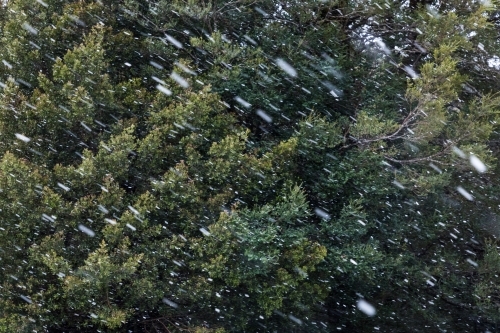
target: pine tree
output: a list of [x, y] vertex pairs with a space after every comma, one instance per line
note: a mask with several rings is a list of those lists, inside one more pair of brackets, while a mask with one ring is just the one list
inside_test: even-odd
[[0, 210], [1, 281], [0, 332], [159, 331], [225, 332], [238, 331], [368, 331], [441, 330], [454, 331], [495, 330], [498, 320], [496, 273], [499, 269], [494, 207], [497, 195], [494, 146], [499, 105], [497, 70], [489, 65], [497, 51], [496, 34], [496, 2], [452, 1], [444, 3], [402, 2], [225, 1], [41, 1], [9, 0], [0, 17], [0, 83]]

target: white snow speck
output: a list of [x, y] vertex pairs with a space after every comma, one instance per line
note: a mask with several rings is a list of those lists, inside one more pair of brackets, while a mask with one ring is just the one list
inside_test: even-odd
[[156, 87], [158, 90], [168, 96], [172, 95], [172, 93], [169, 89], [165, 87], [160, 84], [159, 83]]
[[78, 229], [86, 234], [91, 237], [93, 237], [95, 236], [95, 232], [92, 230], [81, 224], [79, 224], [78, 227]]
[[401, 183], [396, 180], [394, 180], [393, 183], [395, 186], [401, 189], [404, 189], [405, 188]]
[[196, 75], [196, 72], [193, 71], [186, 66], [181, 63], [177, 62], [173, 63], [180, 68], [185, 72], [192, 75]]
[[210, 234], [210, 232], [204, 228], [200, 228], [199, 230], [204, 234], [202, 235], [209, 236]]
[[467, 258], [466, 261], [470, 264], [475, 267], [479, 266], [478, 265], [477, 263], [469, 258]]
[[235, 101], [242, 105], [242, 106], [246, 108], [250, 108], [251, 106], [252, 105], [240, 97], [238, 96], [234, 97]]
[[116, 225], [117, 224], [116, 220], [111, 219], [107, 218], [103, 219], [106, 220], [104, 221], [112, 225]]
[[171, 78], [182, 87], [184, 88], [188, 88], [189, 86], [189, 84], [187, 80], [186, 80], [178, 74], [176, 72], [172, 72], [170, 76], [170, 78]]
[[84, 128], [86, 130], [89, 132], [92, 132], [91, 128], [83, 122], [80, 122], [80, 123]]
[[136, 231], [136, 228], [130, 224], [127, 223], [126, 226], [133, 231]]
[[167, 40], [168, 41], [176, 47], [180, 49], [183, 47], [181, 42], [176, 39], [173, 37], [167, 34], [165, 35]]
[[290, 314], [289, 313], [288, 318], [291, 320], [300, 325], [302, 325], [303, 321], [298, 318]]
[[297, 71], [289, 64], [284, 60], [280, 58], [279, 58], [277, 59], [276, 60], [276, 65], [278, 66], [290, 76], [293, 77], [297, 77]]
[[61, 183], [56, 183], [58, 184], [56, 185], [62, 189], [67, 192], [68, 190], [69, 192], [70, 188], [66, 186]]
[[160, 64], [154, 61], [150, 61], [149, 64], [158, 69], [163, 69], [164, 67]]
[[166, 304], [174, 308], [177, 308], [178, 306], [178, 304], [166, 298], [165, 299], [164, 297], [162, 301]]
[[125, 62], [124, 64], [129, 67], [133, 66], [128, 62]]
[[15, 135], [17, 139], [18, 139], [24, 142], [28, 142], [32, 140], [28, 137], [27, 137], [24, 135], [17, 133]]
[[429, 166], [435, 170], [437, 172], [441, 174], [442, 172], [442, 170], [434, 164], [432, 163], [430, 163]]
[[12, 69], [13, 67], [10, 63], [4, 60], [2, 60], [2, 62], [8, 69]]
[[323, 210], [319, 208], [315, 208], [314, 212], [315, 212], [316, 216], [317, 215], [323, 219], [328, 220], [330, 219], [330, 215], [326, 212]]
[[380, 37], [378, 37], [373, 40], [373, 41], [382, 51], [388, 55], [392, 52], [389, 49]]
[[355, 260], [351, 259], [350, 258], [350, 262], [355, 265], [359, 265], [358, 264]]
[[25, 21], [22, 25], [23, 28], [29, 32], [35, 35], [39, 34], [38, 33], [38, 31], [36, 29], [26, 22]]
[[110, 211], [103, 206], [103, 205], [99, 205], [97, 206], [99, 210], [105, 214], [106, 214]]
[[472, 201], [473, 199], [472, 195], [463, 188], [464, 187], [459, 186], [456, 188], [459, 193], [467, 199], [467, 200]]
[[415, 71], [414, 69], [409, 66], [404, 66], [403, 69], [412, 79], [416, 79], [420, 77], [419, 76]]
[[470, 155], [470, 162], [471, 164], [478, 172], [483, 173], [488, 170], [486, 166], [479, 158], [474, 155]]
[[453, 152], [458, 155], [458, 156], [462, 158], [466, 158], [466, 156], [464, 152], [457, 147], [453, 147]]
[[255, 7], [254, 9], [263, 16], [266, 17], [270, 15], [262, 9], [258, 7]]
[[32, 301], [29, 297], [21, 295], [19, 296], [25, 301], [30, 304], [32, 303]]
[[244, 38], [252, 44], [255, 45], [257, 45], [257, 43], [254, 39], [247, 35], [244, 35]]
[[258, 116], [259, 116], [264, 120], [269, 123], [270, 123], [272, 122], [272, 118], [265, 112], [264, 111], [259, 109], [260, 110], [256, 110], [258, 111], [256, 112]]
[[41, 0], [36, 0], [38, 3], [45, 7], [48, 7], [48, 4]]
[[362, 312], [368, 316], [372, 317], [373, 316], [376, 314], [376, 310], [375, 307], [363, 299], [359, 299], [357, 303], [357, 308]]
[[160, 84], [164, 85], [168, 85], [164, 82], [166, 81], [161, 80], [161, 79], [155, 76], [152, 76], [152, 79]]
[[136, 215], [140, 215], [140, 212], [136, 209], [133, 207], [129, 205], [128, 207], [130, 211]]
[[44, 213], [42, 215], [42, 220], [49, 222], [54, 222], [55, 220], [54, 218]]

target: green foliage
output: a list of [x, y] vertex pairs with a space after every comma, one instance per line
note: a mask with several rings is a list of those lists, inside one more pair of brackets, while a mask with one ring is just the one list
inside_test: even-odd
[[[245, 1], [40, 1], [14, 0], [1, 5], [0, 18], [0, 260], [0, 332], [138, 331], [241, 332], [279, 331], [304, 332], [355, 331], [448, 331], [495, 330], [498, 322], [498, 230], [493, 209], [500, 194], [495, 173], [500, 102], [498, 72], [487, 64], [498, 51], [496, 2], [451, 1], [427, 7], [385, 2]], [[362, 298], [377, 308], [373, 319], [355, 306]]]

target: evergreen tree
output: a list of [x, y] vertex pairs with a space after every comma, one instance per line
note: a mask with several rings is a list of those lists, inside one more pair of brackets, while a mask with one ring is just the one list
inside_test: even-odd
[[497, 298], [498, 262], [496, 215], [497, 184], [495, 150], [500, 99], [496, 94], [498, 71], [493, 65], [499, 48], [496, 38], [497, 6], [494, 1], [405, 2], [291, 1], [113, 1], [9, 0], [0, 14], [0, 204], [0, 332], [101, 332], [158, 331], [225, 332], [294, 331], [298, 332], [361, 331], [494, 331], [499, 323]]

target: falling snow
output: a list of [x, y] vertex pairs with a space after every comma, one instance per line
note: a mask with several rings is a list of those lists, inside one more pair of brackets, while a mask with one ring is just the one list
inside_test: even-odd
[[357, 308], [362, 312], [368, 316], [372, 317], [373, 316], [376, 314], [376, 310], [374, 306], [366, 301], [362, 299], [359, 299], [357, 303]]
[[498, 49], [498, 4], [493, 1], [332, 1], [261, 2], [223, 1], [83, 1], [0, 1], [0, 281], [0, 331], [29, 332], [202, 332], [397, 332], [401, 330], [435, 332], [494, 332], [498, 325], [500, 253], [499, 119], [500, 60]]

